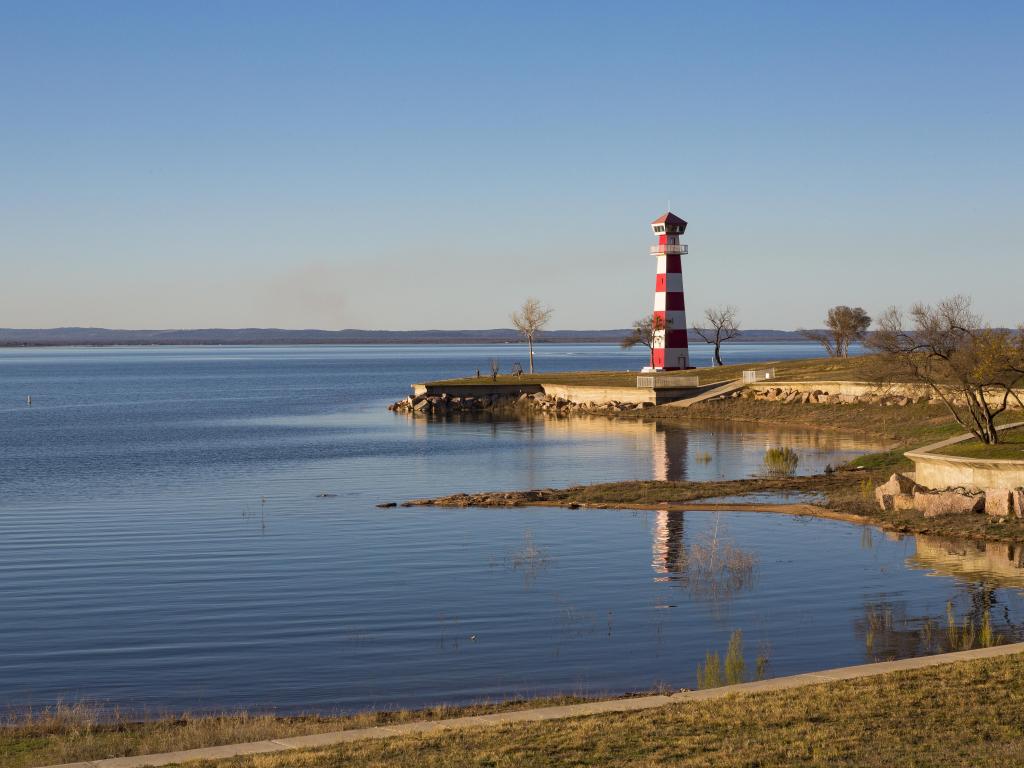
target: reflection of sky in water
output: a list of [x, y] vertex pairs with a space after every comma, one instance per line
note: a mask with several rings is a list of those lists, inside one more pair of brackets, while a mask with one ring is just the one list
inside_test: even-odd
[[[711, 529], [711, 514], [545, 509], [376, 509], [375, 503], [463, 491], [530, 488], [627, 479], [747, 477], [760, 471], [765, 448], [788, 444], [801, 455], [800, 472], [812, 472], [870, 447], [838, 435], [696, 423], [688, 427], [594, 418], [429, 422], [384, 411], [417, 378], [451, 376], [485, 362], [494, 349], [398, 350], [129, 350], [0, 352], [0, 402], [22, 402], [31, 391], [33, 408], [0, 409], [4, 451], [0, 461], [0, 616], [4, 616], [0, 700], [17, 705], [84, 696], [129, 706], [182, 709], [276, 706], [280, 711], [465, 702], [487, 697], [579, 690], [599, 692], [642, 689], [657, 684], [692, 685], [695, 667], [709, 649], [723, 650], [732, 629], [742, 628], [752, 648], [768, 643], [774, 675], [866, 660], [863, 626], [875, 614], [896, 617], [884, 627], [913, 653], [900, 618], [942, 617], [949, 599], [963, 616], [978, 600], [996, 601], [1001, 628], [1021, 619], [1018, 589], [975, 589], [988, 575], [948, 565], [970, 557], [918, 547], [837, 522], [748, 513], [723, 514], [731, 544], [757, 558], [753, 578], [729, 590], [696, 590], [680, 579], [682, 556]], [[580, 348], [565, 366], [626, 368], [617, 351]]]

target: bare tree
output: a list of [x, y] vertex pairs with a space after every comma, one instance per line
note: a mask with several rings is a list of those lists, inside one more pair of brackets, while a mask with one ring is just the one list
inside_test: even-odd
[[523, 304], [521, 308], [511, 314], [511, 320], [514, 326], [527, 340], [529, 347], [529, 372], [534, 374], [534, 355], [533, 346], [535, 337], [541, 332], [550, 320], [553, 310], [545, 307], [535, 298], [528, 298]]
[[840, 305], [830, 308], [825, 322], [826, 331], [799, 329], [804, 337], [822, 344], [829, 356], [839, 358], [848, 358], [850, 343], [864, 340], [871, 323], [871, 318], [862, 308]]
[[500, 371], [500, 361], [496, 358], [491, 358], [489, 362], [491, 377], [491, 381], [496, 381], [498, 375]]
[[738, 312], [735, 306], [729, 305], [721, 307], [707, 308], [704, 313], [705, 327], [694, 326], [692, 330], [707, 343], [714, 345], [714, 353], [713, 364], [722, 367], [721, 348], [722, 343], [737, 337], [741, 334], [737, 317]]
[[941, 400], [957, 422], [984, 443], [998, 443], [999, 436], [994, 423], [996, 417], [1006, 409], [1011, 398], [1024, 405], [1014, 388], [1024, 381], [1024, 326], [1015, 331], [990, 328], [971, 308], [970, 298], [955, 296], [944, 300], [934, 307], [918, 303], [909, 310], [914, 329], [905, 331], [903, 314], [895, 306], [886, 311], [879, 322], [879, 328], [868, 341], [869, 347], [880, 352], [890, 375], [906, 377], [926, 385], [933, 394]]
[[630, 333], [621, 341], [620, 345], [624, 350], [640, 345], [646, 346], [650, 352], [650, 365], [653, 366], [653, 351], [658, 332], [666, 330], [668, 324], [662, 315], [649, 315], [634, 322]]

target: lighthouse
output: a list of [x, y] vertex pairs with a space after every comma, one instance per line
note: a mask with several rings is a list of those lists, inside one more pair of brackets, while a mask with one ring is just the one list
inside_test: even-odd
[[652, 367], [656, 370], [670, 371], [689, 368], [687, 329], [681, 265], [681, 256], [688, 254], [688, 247], [679, 241], [688, 223], [669, 211], [652, 222], [652, 229], [659, 242], [649, 250], [657, 259], [657, 268], [653, 322]]

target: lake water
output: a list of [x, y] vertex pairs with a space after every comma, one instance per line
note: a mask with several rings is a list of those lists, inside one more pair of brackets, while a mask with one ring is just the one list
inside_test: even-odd
[[[959, 619], [988, 612], [997, 632], [1016, 639], [1024, 616], [1020, 554], [1016, 548], [889, 536], [843, 523], [750, 513], [526, 509], [377, 509], [376, 503], [461, 491], [532, 488], [619, 479], [744, 477], [759, 471], [765, 448], [789, 444], [801, 454], [800, 471], [814, 472], [871, 448], [861, 440], [829, 434], [696, 423], [686, 428], [600, 418], [435, 421], [388, 413], [384, 406], [406, 394], [411, 381], [470, 373], [497, 355], [506, 369], [525, 354], [519, 345], [496, 346], [36, 349], [0, 350], [0, 703], [17, 707], [80, 699], [147, 711], [258, 708], [284, 712], [414, 706], [556, 692], [611, 693], [660, 685], [691, 686], [706, 650], [723, 650], [733, 629], [743, 630], [749, 660], [763, 652], [774, 675], [936, 650], [933, 625], [944, 624], [948, 601]], [[644, 357], [612, 347], [549, 345], [539, 349], [538, 365], [545, 370], [638, 368]], [[735, 345], [727, 348], [728, 362], [758, 361], [815, 354], [807, 345]], [[703, 567], [716, 541], [746, 566], [717, 576]]]

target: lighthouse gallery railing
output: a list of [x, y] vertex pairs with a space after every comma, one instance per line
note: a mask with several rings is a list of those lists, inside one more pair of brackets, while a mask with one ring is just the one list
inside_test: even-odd
[[688, 245], [684, 244], [660, 244], [651, 247], [650, 250], [651, 255], [688, 255]]

